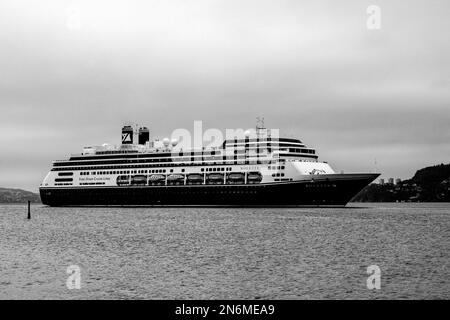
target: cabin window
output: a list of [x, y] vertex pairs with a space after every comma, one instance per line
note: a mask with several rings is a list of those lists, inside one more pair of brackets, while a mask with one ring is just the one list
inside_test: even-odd
[[73, 172], [60, 172], [59, 171], [58, 176], [73, 176]]

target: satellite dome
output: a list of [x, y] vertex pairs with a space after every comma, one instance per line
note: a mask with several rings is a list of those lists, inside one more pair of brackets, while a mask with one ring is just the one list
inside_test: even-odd
[[174, 138], [175, 139], [172, 139], [171, 143], [174, 148], [178, 143], [178, 140]]
[[164, 138], [163, 141], [163, 143], [165, 147], [169, 146], [170, 142], [170, 139], [168, 138]]
[[244, 133], [245, 137], [249, 137], [251, 133], [251, 131], [250, 130], [246, 130]]

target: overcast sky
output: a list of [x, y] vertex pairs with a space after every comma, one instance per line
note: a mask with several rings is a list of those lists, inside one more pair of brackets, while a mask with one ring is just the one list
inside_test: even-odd
[[[36, 191], [54, 159], [63, 159], [71, 153], [80, 152], [83, 146], [119, 142], [121, 125], [127, 122], [144, 124], [150, 127], [152, 136], [166, 137], [176, 128], [193, 129], [193, 120], [202, 120], [204, 128], [247, 128], [255, 126], [255, 116], [265, 116], [266, 127], [279, 128], [282, 135], [293, 136], [316, 148], [321, 160], [328, 161], [336, 171], [354, 172], [379, 171], [386, 177], [409, 178], [421, 167], [450, 161], [450, 16], [449, 0], [381, 1], [348, 0], [344, 1], [254, 0], [75, 1], [49, 0], [36, 1], [2, 0], [0, 4], [0, 186], [21, 188]], [[373, 4], [381, 7], [381, 30], [369, 30], [366, 25], [368, 6]]]

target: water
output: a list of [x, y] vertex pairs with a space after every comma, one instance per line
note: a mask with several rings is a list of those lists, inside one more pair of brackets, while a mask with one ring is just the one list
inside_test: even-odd
[[[0, 205], [0, 299], [11, 299], [219, 299], [413, 299], [450, 298], [450, 204], [442, 204], [352, 204], [349, 208], [306, 209], [143, 208], [50, 208], [39, 205], [32, 207], [32, 220], [26, 220], [26, 205]], [[366, 285], [368, 265], [378, 265], [381, 270], [381, 290], [369, 290]], [[70, 264], [81, 267], [81, 289], [68, 289], [66, 283], [68, 277], [67, 268]]]

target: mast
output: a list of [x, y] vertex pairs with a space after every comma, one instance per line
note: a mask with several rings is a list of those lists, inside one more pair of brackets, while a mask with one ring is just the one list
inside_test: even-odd
[[257, 138], [262, 137], [260, 136], [266, 137], [267, 135], [267, 130], [264, 123], [264, 117], [256, 117], [256, 134]]

